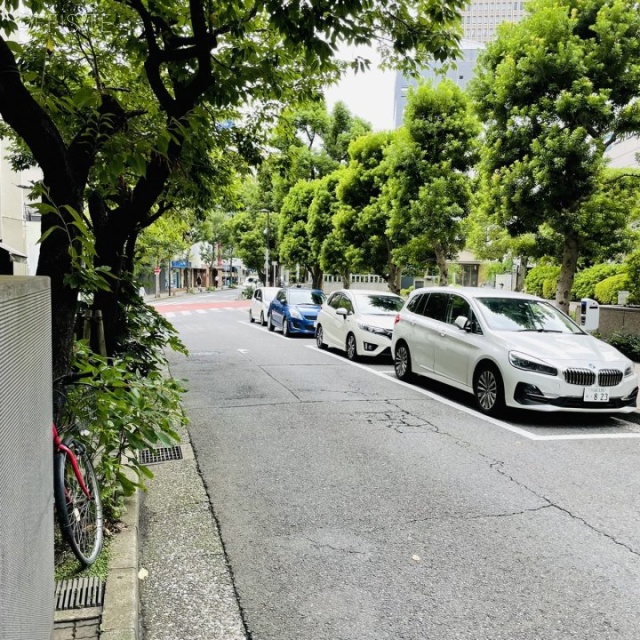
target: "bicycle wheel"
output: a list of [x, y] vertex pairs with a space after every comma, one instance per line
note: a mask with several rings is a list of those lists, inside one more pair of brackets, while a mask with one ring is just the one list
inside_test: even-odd
[[77, 477], [72, 464], [70, 455], [63, 451], [56, 453], [54, 461], [54, 496], [59, 524], [63, 535], [78, 559], [84, 566], [90, 566], [97, 558], [103, 545], [103, 511], [96, 474], [90, 459], [83, 445], [71, 438], [63, 442], [74, 455], [90, 497], [86, 496]]

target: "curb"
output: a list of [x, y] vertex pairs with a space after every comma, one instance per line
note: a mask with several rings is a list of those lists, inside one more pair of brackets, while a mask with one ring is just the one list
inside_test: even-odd
[[139, 516], [139, 489], [132, 495], [124, 500], [125, 510], [121, 519], [124, 527], [114, 538], [111, 551], [111, 558], [105, 586], [105, 596], [102, 613], [101, 640], [136, 640], [140, 639], [139, 620], [138, 550]]

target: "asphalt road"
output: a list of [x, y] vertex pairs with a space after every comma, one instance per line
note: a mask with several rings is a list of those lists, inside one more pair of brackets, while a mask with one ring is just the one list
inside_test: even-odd
[[395, 380], [390, 360], [353, 365], [337, 352], [319, 351], [311, 338], [287, 338], [248, 322], [248, 311], [227, 292], [168, 301], [160, 306], [177, 328], [191, 352], [189, 358], [171, 355], [172, 375], [188, 379], [186, 400], [192, 443], [221, 533], [246, 627], [252, 640], [459, 640], [638, 639], [640, 626], [640, 426], [623, 418], [554, 417], [516, 412], [503, 421], [486, 419], [475, 412], [467, 398], [426, 383], [407, 385]]

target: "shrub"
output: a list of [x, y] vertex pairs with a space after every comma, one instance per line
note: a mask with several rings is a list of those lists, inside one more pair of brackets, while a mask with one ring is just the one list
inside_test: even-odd
[[631, 254], [627, 257], [626, 264], [628, 276], [627, 289], [629, 292], [628, 302], [632, 304], [640, 304], [640, 250]]
[[584, 298], [595, 298], [595, 286], [602, 281], [612, 276], [617, 275], [626, 269], [625, 265], [617, 264], [598, 264], [582, 270], [576, 273], [572, 290], [572, 299], [577, 300]]
[[542, 284], [542, 297], [549, 299], [553, 299], [557, 288], [557, 284], [558, 278], [556, 277], [545, 279]]
[[596, 300], [602, 304], [617, 304], [618, 296], [618, 291], [627, 290], [628, 286], [628, 277], [627, 273], [620, 273], [603, 280], [594, 287], [594, 296]]
[[616, 348], [627, 357], [636, 362], [640, 362], [640, 335], [633, 334], [623, 331], [617, 331], [606, 337], [594, 332], [594, 335], [604, 341]]
[[[552, 299], [555, 288], [560, 271], [560, 267], [552, 265], [542, 265], [531, 268], [525, 279], [525, 288], [528, 293]], [[544, 296], [544, 286], [545, 281], [550, 281], [547, 285], [547, 292], [551, 288], [552, 294]]]
[[400, 291], [400, 295], [405, 298], [407, 298], [412, 291], [413, 291], [415, 287], [413, 285], [409, 287]]
[[249, 299], [251, 299], [256, 288], [252, 285], [248, 285], [243, 289], [241, 294], [242, 298]]

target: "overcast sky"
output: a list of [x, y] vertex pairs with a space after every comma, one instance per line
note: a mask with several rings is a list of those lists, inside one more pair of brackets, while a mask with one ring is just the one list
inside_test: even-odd
[[394, 72], [379, 70], [376, 65], [378, 57], [374, 50], [367, 50], [366, 54], [372, 61], [372, 67], [368, 72], [355, 74], [349, 73], [338, 85], [328, 88], [325, 93], [328, 109], [331, 110], [337, 101], [344, 101], [353, 114], [370, 122], [375, 130], [389, 130], [394, 128], [393, 117], [393, 96], [395, 77]]

